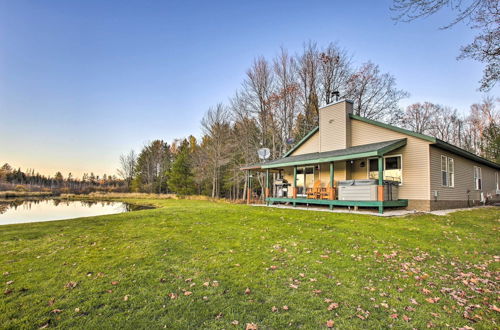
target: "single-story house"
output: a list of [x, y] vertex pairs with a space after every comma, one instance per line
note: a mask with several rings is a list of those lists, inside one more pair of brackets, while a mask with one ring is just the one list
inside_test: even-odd
[[[319, 126], [310, 132], [280, 159], [273, 160], [243, 167], [250, 176], [253, 171], [266, 172], [265, 197], [266, 203], [315, 204], [327, 205], [331, 208], [337, 206], [376, 207], [382, 214], [384, 207], [402, 207], [412, 210], [429, 211], [439, 209], [467, 207], [490, 201], [500, 201], [500, 188], [499, 184], [500, 164], [488, 160], [436, 138], [372, 120], [353, 114], [353, 102], [346, 100], [340, 100], [319, 109]], [[247, 197], [250, 199], [250, 188]]]

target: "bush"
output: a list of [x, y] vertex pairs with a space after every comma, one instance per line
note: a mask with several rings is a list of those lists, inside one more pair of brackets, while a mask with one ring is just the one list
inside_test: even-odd
[[26, 186], [21, 185], [16, 185], [15, 190], [15, 191], [20, 192], [25, 192], [29, 190], [25, 187]]

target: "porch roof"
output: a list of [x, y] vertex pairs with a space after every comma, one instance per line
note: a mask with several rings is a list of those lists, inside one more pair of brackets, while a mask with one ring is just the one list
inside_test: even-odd
[[267, 169], [299, 165], [304, 165], [321, 163], [344, 160], [382, 156], [389, 152], [406, 145], [407, 138], [402, 139], [393, 140], [369, 144], [352, 147], [344, 149], [323, 152], [311, 153], [293, 156], [290, 156], [260, 164], [254, 164], [241, 169], [259, 169], [257, 168]]

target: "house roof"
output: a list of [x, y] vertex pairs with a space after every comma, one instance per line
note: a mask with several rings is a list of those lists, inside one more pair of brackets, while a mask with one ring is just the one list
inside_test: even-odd
[[[496, 169], [500, 169], [500, 164], [486, 159], [449, 143], [431, 136], [415, 132], [388, 124], [373, 120], [353, 114], [349, 114], [351, 119], [357, 120], [394, 131], [430, 142], [436, 147], [488, 166]], [[335, 153], [348, 150], [355, 148], [361, 148], [369, 146], [377, 145], [377, 143], [359, 146], [346, 149], [318, 153], [314, 153], [295, 156], [289, 156], [295, 151], [318, 131], [319, 131], [319, 125], [313, 129], [280, 159], [271, 161], [264, 164], [255, 164], [240, 168], [243, 169], [253, 169], [279, 167], [279, 165], [275, 166], [272, 164], [287, 164], [287, 166], [314, 163], [318, 163], [318, 159], [323, 159], [323, 154]], [[354, 157], [347, 156], [349, 157], [330, 160], [325, 160], [324, 162], [346, 159], [351, 159]], [[336, 156], [330, 156], [333, 157], [344, 157], [341, 155]], [[306, 159], [303, 157], [312, 157], [312, 159]], [[300, 163], [292, 164], [296, 162], [302, 162]], [[403, 145], [407, 143], [405, 138], [405, 142]], [[368, 157], [364, 155], [360, 157]], [[380, 143], [386, 143], [390, 141]], [[371, 151], [367, 151], [369, 154]], [[329, 156], [324, 157], [328, 158]]]
[[357, 115], [349, 114], [350, 118], [388, 129], [421, 139], [428, 141], [432, 143], [439, 148], [461, 156], [468, 159], [478, 162], [496, 169], [500, 169], [500, 164], [494, 162], [486, 159], [442, 140], [430, 136], [415, 132], [391, 125], [380, 122], [362, 117]]
[[[381, 156], [406, 144], [406, 138], [404, 139], [400, 139], [375, 143], [352, 147], [344, 149], [322, 152], [311, 153], [293, 156], [290, 156], [260, 164], [260, 168], [265, 169], [269, 169], [287, 166], [302, 165], [313, 164], [336, 161], [369, 157]], [[258, 165], [256, 164], [242, 169], [257, 169]]]

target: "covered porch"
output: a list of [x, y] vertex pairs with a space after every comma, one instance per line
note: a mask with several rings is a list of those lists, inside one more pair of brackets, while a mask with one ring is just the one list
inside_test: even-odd
[[294, 206], [298, 204], [315, 205], [327, 205], [331, 210], [335, 207], [364, 207], [377, 208], [379, 213], [383, 213], [385, 207], [406, 207], [409, 201], [397, 198], [397, 186], [402, 182], [402, 160], [400, 155], [394, 155], [394, 151], [406, 144], [406, 139], [400, 139], [325, 152], [313, 153], [290, 156], [284, 158], [242, 168], [247, 171], [248, 179], [247, 202], [250, 203], [252, 192], [250, 179], [253, 172], [260, 172], [264, 174], [265, 181], [263, 191], [265, 204], [287, 203]]

